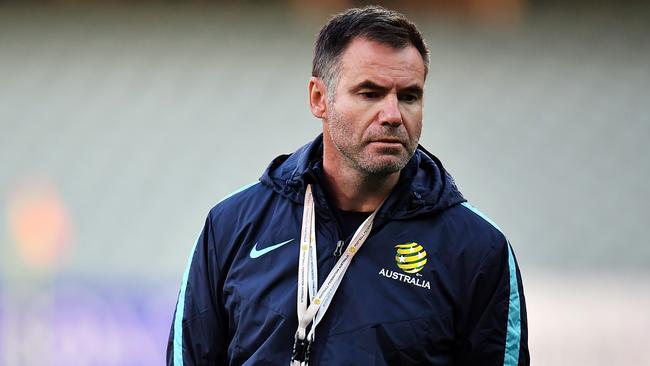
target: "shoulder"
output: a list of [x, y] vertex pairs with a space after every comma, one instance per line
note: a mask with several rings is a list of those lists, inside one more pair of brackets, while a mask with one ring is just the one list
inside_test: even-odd
[[213, 206], [209, 213], [209, 218], [212, 220], [224, 216], [230, 216], [239, 212], [244, 212], [253, 208], [266, 196], [271, 194], [271, 190], [259, 181], [257, 181], [245, 185], [223, 197]]
[[241, 241], [240, 239], [250, 229], [251, 225], [266, 206], [263, 202], [269, 199], [264, 196], [271, 196], [272, 190], [260, 182], [253, 182], [238, 189], [219, 200], [209, 212], [202, 234], [205, 240], [206, 250], [214, 252], [218, 268], [223, 271], [229, 259], [238, 252]]
[[484, 229], [489, 230], [495, 230], [503, 235], [503, 232], [499, 226], [487, 215], [474, 206], [470, 203], [466, 201], [460, 204], [463, 208], [470, 212], [465, 214], [468, 215], [470, 220], [474, 220], [476, 225], [484, 226]]
[[466, 259], [472, 259], [473, 262], [481, 262], [487, 257], [507, 253], [508, 241], [504, 233], [494, 220], [468, 202], [463, 202], [447, 209], [442, 216], [446, 228], [452, 233], [452, 237], [455, 238], [454, 243], [450, 243], [453, 251]]
[[275, 195], [273, 190], [259, 180], [248, 184], [227, 195], [216, 203], [208, 213], [207, 224], [216, 230], [215, 235], [220, 235], [235, 234], [240, 230], [246, 227], [248, 223], [252, 222], [258, 217], [266, 212], [268, 208], [268, 203]]

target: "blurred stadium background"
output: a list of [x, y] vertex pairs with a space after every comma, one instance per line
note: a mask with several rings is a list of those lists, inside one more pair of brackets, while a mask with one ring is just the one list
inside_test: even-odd
[[[0, 365], [163, 365], [168, 331], [184, 264], [207, 212], [220, 197], [257, 178], [273, 156], [291, 151], [317, 135], [321, 125], [308, 112], [306, 93], [314, 35], [332, 13], [361, 1], [226, 1], [110, 2], [80, 1], [0, 1]], [[432, 63], [427, 85], [423, 144], [442, 159], [466, 196], [504, 228], [516, 250], [523, 272], [529, 313], [531, 354], [535, 365], [650, 365], [647, 333], [650, 328], [650, 249], [647, 208], [650, 196], [650, 6], [641, 2], [497, 0], [431, 1], [383, 1], [407, 14], [419, 24], [431, 46]]]

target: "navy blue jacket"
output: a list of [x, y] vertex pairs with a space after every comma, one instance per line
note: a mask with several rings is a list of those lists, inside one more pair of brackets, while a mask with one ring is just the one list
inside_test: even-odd
[[[317, 329], [309, 365], [528, 365], [527, 322], [521, 277], [512, 251], [504, 235], [494, 223], [466, 202], [437, 159], [420, 146], [401, 174], [400, 180], [378, 214], [370, 236], [352, 262], [326, 314]], [[321, 136], [293, 153], [275, 158], [259, 181], [225, 198], [210, 211], [184, 274], [167, 351], [167, 365], [289, 365], [297, 325], [296, 304], [299, 243], [304, 193], [307, 183], [313, 184], [316, 212], [319, 282], [323, 281], [338, 259], [333, 253], [337, 242], [344, 238], [317, 179], [322, 168], [322, 140]], [[407, 268], [395, 245], [406, 244], [428, 261], [419, 269]]]

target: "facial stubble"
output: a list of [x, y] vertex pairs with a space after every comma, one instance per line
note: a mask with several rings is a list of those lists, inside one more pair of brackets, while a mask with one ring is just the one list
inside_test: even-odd
[[[380, 137], [396, 137], [405, 142], [399, 154], [392, 154], [386, 153], [381, 156], [372, 155], [367, 148], [371, 141], [356, 141], [352, 127], [355, 123], [345, 120], [338, 112], [334, 104], [329, 111], [327, 124], [330, 136], [335, 147], [343, 158], [347, 160], [351, 167], [359, 172], [364, 176], [376, 178], [383, 178], [400, 171], [405, 167], [417, 148], [419, 136], [416, 137], [415, 141], [411, 141], [403, 128], [388, 126], [382, 126], [380, 131], [376, 131]], [[382, 157], [391, 155], [397, 158], [387, 159]], [[362, 137], [369, 138], [369, 136], [363, 136]]]

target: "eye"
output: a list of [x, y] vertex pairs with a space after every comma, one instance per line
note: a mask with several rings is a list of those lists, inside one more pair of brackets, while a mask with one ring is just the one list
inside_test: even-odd
[[368, 92], [362, 92], [358, 94], [367, 99], [375, 99], [379, 97], [379, 93], [370, 91]]
[[400, 96], [399, 97], [400, 101], [402, 101], [411, 104], [411, 103], [415, 103], [419, 98], [416, 94], [405, 94]]

